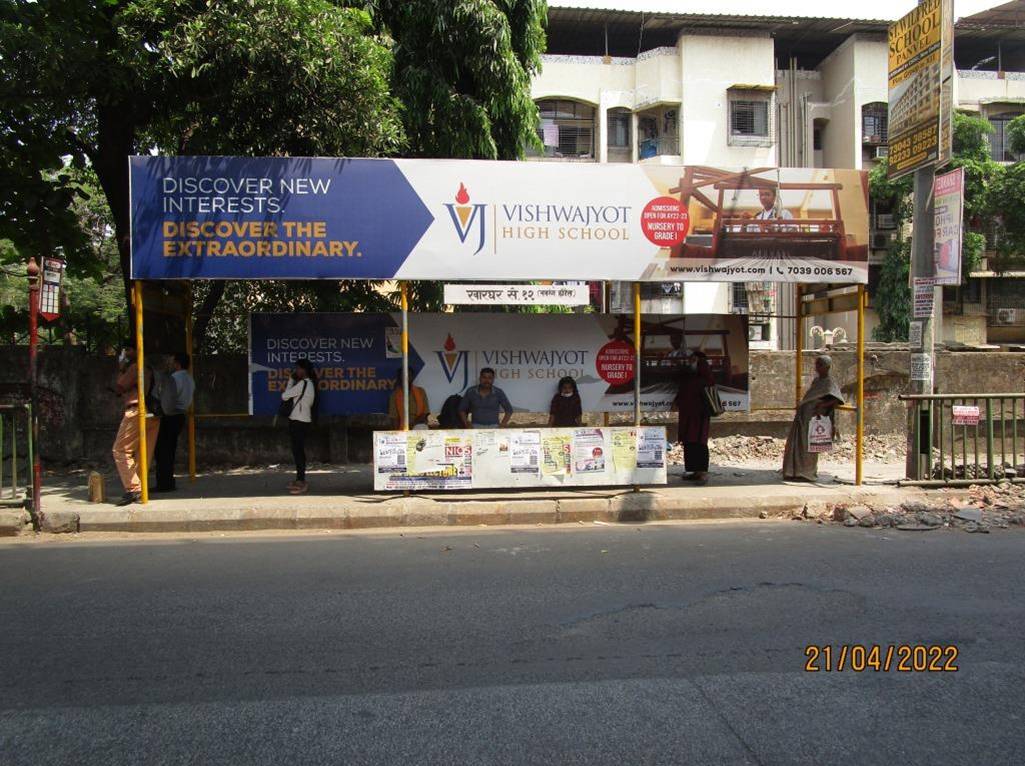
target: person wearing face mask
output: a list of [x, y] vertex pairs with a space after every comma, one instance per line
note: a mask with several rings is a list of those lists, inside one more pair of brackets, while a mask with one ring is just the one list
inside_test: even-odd
[[[112, 449], [112, 454], [118, 474], [124, 489], [124, 494], [117, 505], [124, 506], [137, 502], [141, 497], [141, 480], [138, 472], [140, 431], [139, 426], [139, 394], [137, 382], [136, 349], [131, 340], [125, 340], [118, 358], [119, 373], [113, 390], [121, 399], [122, 417]], [[147, 465], [152, 466], [160, 422], [159, 418], [150, 416], [146, 418]], [[153, 383], [153, 373], [147, 367], [144, 371], [144, 379], [148, 397]]]
[[572, 427], [581, 425], [582, 411], [581, 401], [575, 380], [567, 375], [559, 381], [557, 393], [553, 398], [550, 407], [550, 414], [548, 423], [549, 427]]
[[688, 357], [680, 372], [676, 404], [679, 418], [678, 425], [678, 438], [684, 448], [684, 463], [687, 473], [683, 479], [700, 484], [707, 483], [707, 476], [709, 465], [709, 455], [708, 444], [710, 421], [710, 414], [705, 403], [704, 390], [715, 383], [706, 355], [700, 351], [692, 351]]

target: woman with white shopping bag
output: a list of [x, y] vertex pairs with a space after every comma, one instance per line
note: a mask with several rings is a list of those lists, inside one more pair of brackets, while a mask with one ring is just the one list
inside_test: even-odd
[[817, 480], [817, 461], [819, 452], [829, 451], [835, 434], [835, 408], [844, 403], [842, 392], [831, 375], [831, 358], [826, 355], [819, 355], [815, 361], [816, 378], [802, 399], [788, 435], [783, 462], [783, 480], [813, 481]]

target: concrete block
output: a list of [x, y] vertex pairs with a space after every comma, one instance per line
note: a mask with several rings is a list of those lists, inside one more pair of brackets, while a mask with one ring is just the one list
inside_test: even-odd
[[40, 514], [40, 523], [41, 531], [52, 533], [75, 533], [79, 531], [79, 525], [80, 517], [77, 512], [62, 510], [50, 511], [43, 510]]
[[0, 536], [13, 536], [18, 535], [32, 531], [31, 518], [30, 514], [26, 511], [22, 509], [0, 509]]

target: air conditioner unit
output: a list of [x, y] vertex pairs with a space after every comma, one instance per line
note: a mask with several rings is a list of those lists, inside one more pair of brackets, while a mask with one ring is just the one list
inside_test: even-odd
[[995, 323], [999, 325], [1011, 325], [1016, 323], [1017, 319], [1017, 310], [1014, 308], [998, 308], [995, 313]]
[[874, 232], [871, 239], [871, 248], [877, 250], [884, 250], [888, 248], [893, 239], [892, 235], [888, 233]]
[[875, 149], [874, 156], [876, 160], [887, 158], [888, 156], [889, 146], [876, 146]]
[[881, 230], [891, 230], [896, 228], [896, 222], [893, 214], [883, 214], [881, 213], [876, 215], [875, 228]]

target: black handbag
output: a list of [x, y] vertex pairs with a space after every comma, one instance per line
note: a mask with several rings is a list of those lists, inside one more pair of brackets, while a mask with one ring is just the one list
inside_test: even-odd
[[162, 417], [164, 414], [160, 397], [155, 393], [156, 381], [156, 373], [151, 373], [150, 381], [144, 398], [145, 408], [147, 413], [156, 417]]
[[307, 381], [304, 379], [302, 391], [300, 393], [299, 397], [285, 400], [282, 400], [278, 408], [277, 417], [286, 419], [289, 419], [294, 409], [295, 402], [304, 396]]

